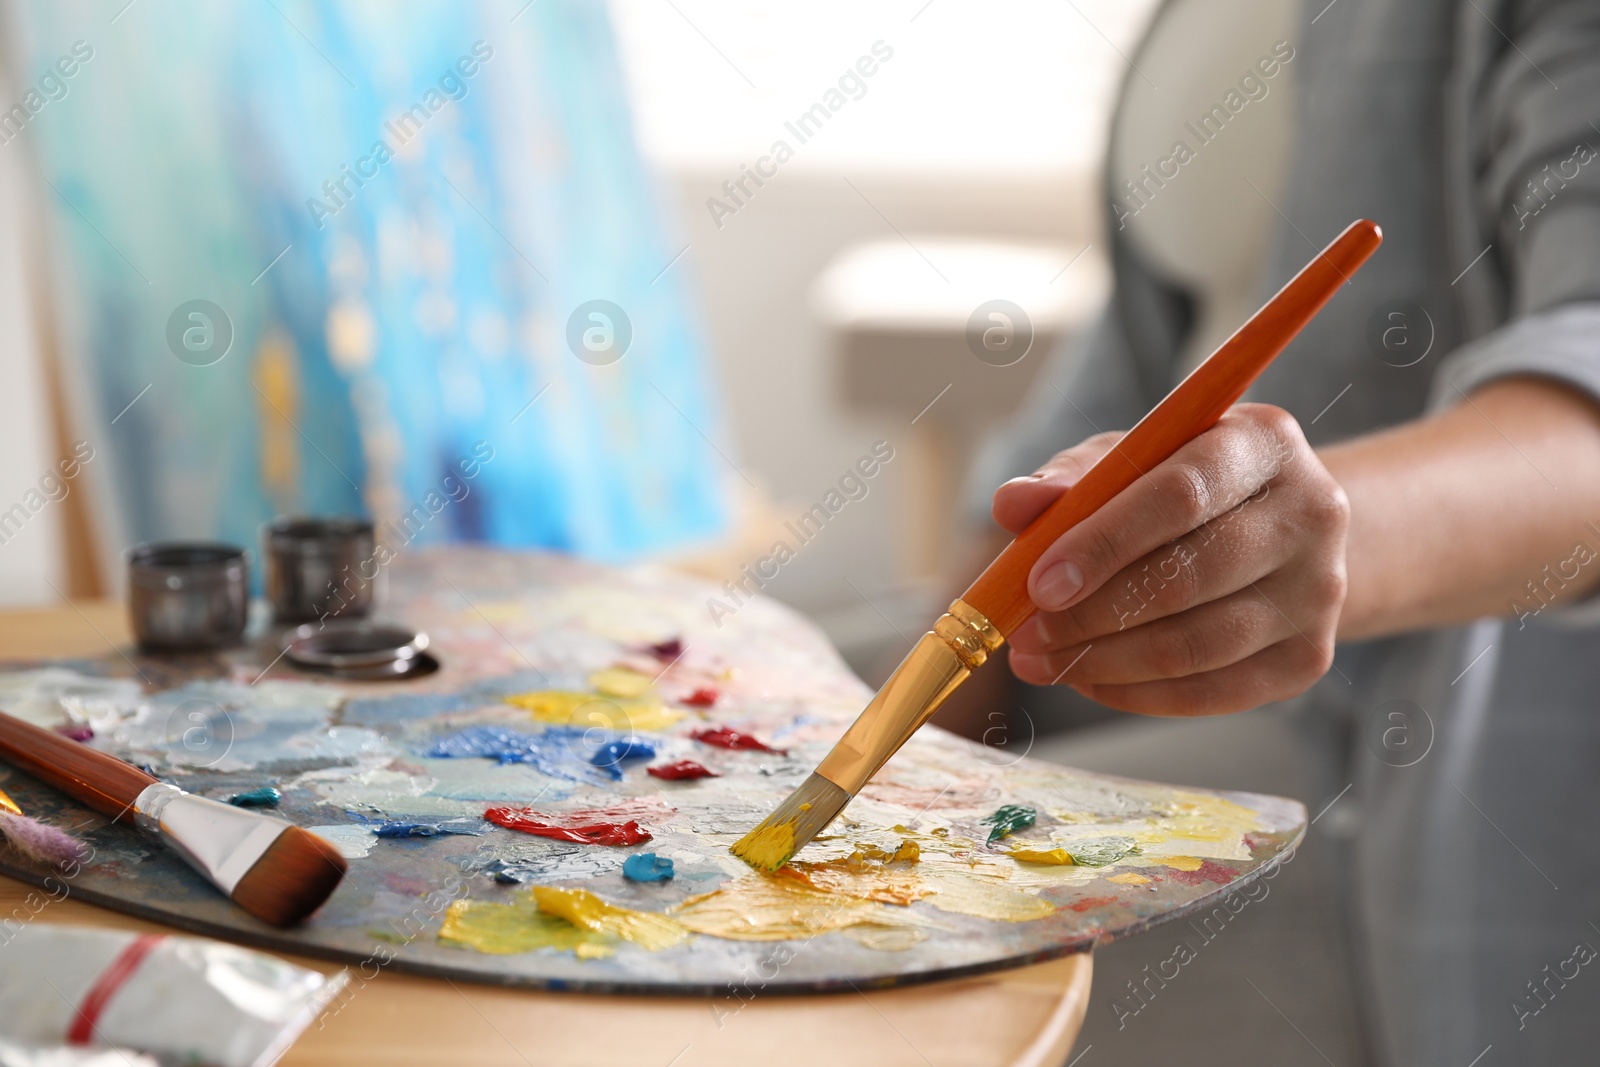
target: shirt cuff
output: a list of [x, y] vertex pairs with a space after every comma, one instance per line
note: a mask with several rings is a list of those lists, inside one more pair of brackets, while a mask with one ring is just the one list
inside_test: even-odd
[[1433, 384], [1429, 410], [1439, 410], [1460, 402], [1471, 391], [1491, 381], [1512, 376], [1535, 376], [1550, 379], [1583, 392], [1600, 404], [1600, 301], [1583, 301], [1521, 318], [1459, 349], [1442, 364]]

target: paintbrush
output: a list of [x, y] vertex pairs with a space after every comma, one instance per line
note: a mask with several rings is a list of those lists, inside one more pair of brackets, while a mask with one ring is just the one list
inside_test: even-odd
[[0, 790], [0, 843], [5, 843], [31, 862], [70, 870], [72, 864], [86, 858], [90, 851], [88, 847], [63, 831], [25, 815], [20, 808], [4, 790]]
[[196, 796], [155, 778], [114, 757], [0, 712], [0, 757], [103, 814], [156, 836], [247, 912], [273, 925], [288, 926], [306, 917], [327, 899], [345, 874], [346, 862], [330, 843], [282, 819]]
[[827, 826], [870, 779], [969, 675], [1036, 611], [1026, 588], [1029, 572], [1045, 550], [1066, 532], [1213, 425], [1382, 242], [1381, 229], [1372, 221], [1357, 220], [1324, 249], [1023, 532], [991, 564], [920, 640], [819, 766], [770, 816], [732, 846], [732, 851], [758, 870], [777, 870]]

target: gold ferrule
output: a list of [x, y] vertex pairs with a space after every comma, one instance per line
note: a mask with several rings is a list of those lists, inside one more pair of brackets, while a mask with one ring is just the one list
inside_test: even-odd
[[999, 649], [1004, 642], [1004, 638], [988, 619], [961, 599], [957, 599], [951, 603], [947, 613], [936, 622], [934, 632], [948, 643], [970, 669], [975, 669], [986, 661], [989, 654]]
[[1003, 637], [984, 616], [958, 598], [930, 633], [925, 633], [815, 772], [854, 796], [988, 655], [1003, 644]]
[[0, 790], [0, 811], [4, 811], [14, 815], [21, 815], [23, 814], [19, 806], [2, 790]]

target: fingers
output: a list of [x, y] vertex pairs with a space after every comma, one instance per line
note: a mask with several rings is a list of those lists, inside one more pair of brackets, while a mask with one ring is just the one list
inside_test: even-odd
[[993, 499], [992, 514], [998, 524], [1013, 534], [1020, 533], [1067, 489], [1076, 483], [1124, 434], [1118, 432], [1099, 434], [1087, 439], [1071, 449], [1058, 453], [1034, 474], [1008, 481], [997, 490]]
[[1041, 609], [1059, 612], [1094, 592], [1125, 567], [1168, 542], [1180, 538], [1238, 505], [1281, 473], [1286, 450], [1292, 457], [1297, 449], [1309, 451], [1292, 418], [1279, 409], [1257, 404], [1232, 409], [1217, 425], [1181, 449], [1058, 540], [1042, 554], [1029, 575], [1029, 594]]
[[1297, 634], [1227, 667], [1181, 678], [1152, 681], [1128, 685], [1108, 684], [1073, 686], [1080, 692], [1099, 703], [1123, 711], [1163, 717], [1189, 717], [1237, 712], [1298, 695], [1323, 675], [1332, 664], [1332, 640], [1323, 647]]
[[1030, 684], [1049, 684], [1073, 664], [1070, 676], [1063, 679], [1073, 685], [1123, 685], [1198, 674], [1230, 666], [1297, 633], [1294, 624], [1254, 589], [1246, 588], [1188, 611], [1118, 633], [1101, 636], [1091, 642], [1034, 654], [1013, 648], [1011, 663], [1014, 674]]

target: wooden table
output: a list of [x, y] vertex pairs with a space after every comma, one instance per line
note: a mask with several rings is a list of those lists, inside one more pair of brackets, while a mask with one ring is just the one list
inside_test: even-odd
[[[800, 997], [758, 996], [740, 1006], [738, 1000], [538, 993], [383, 972], [344, 998], [279, 1061], [286, 1067], [359, 1063], [528, 1067], [627, 1064], [631, 1067], [706, 1067], [755, 1064], [765, 1067], [863, 1066], [1060, 1067], [1075, 1040], [1087, 1005], [1093, 960], [1088, 954], [975, 978], [888, 990]], [[97, 654], [128, 643], [128, 631], [120, 604], [82, 602], [53, 609], [0, 612], [0, 659]], [[72, 923], [145, 931], [159, 926], [70, 899], [48, 905], [33, 921]], [[30, 887], [0, 876], [0, 918], [20, 908]], [[330, 973], [340, 966], [298, 957], [295, 962]]]

